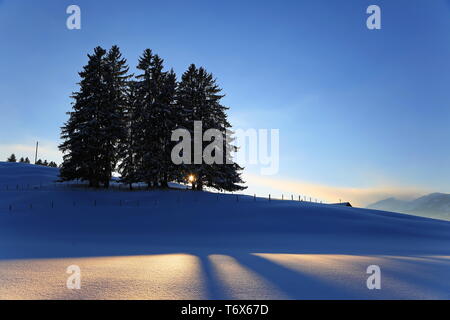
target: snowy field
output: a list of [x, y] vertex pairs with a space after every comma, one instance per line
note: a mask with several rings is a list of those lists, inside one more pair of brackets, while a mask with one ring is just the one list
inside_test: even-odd
[[[388, 212], [295, 201], [281, 201], [250, 197], [179, 190], [161, 191], [96, 191], [54, 184], [58, 169], [19, 164], [0, 163], [0, 299], [450, 299], [450, 222], [429, 219]], [[366, 285], [368, 265], [378, 265], [381, 269], [381, 290], [369, 290]], [[81, 270], [81, 290], [68, 290], [66, 267], [77, 264]]]

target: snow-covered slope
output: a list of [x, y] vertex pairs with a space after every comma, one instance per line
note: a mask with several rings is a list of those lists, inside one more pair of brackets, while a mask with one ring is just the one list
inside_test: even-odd
[[4, 190], [8, 189], [11, 190], [19, 188], [21, 189], [36, 188], [47, 185], [52, 185], [58, 178], [59, 169], [42, 166], [38, 166], [30, 164], [16, 163], [0, 162], [0, 190]]
[[[450, 223], [396, 213], [295, 201], [277, 201], [260, 198], [184, 190], [150, 191], [87, 190], [83, 188], [54, 185], [58, 170], [39, 167], [0, 163], [0, 188], [6, 184], [33, 185], [37, 188], [1, 188], [0, 193], [0, 298], [81, 298], [112, 299], [143, 298], [147, 299], [174, 298], [252, 299], [261, 298], [340, 298], [344, 299], [415, 298], [450, 298]], [[81, 291], [66, 289], [66, 267], [74, 264], [80, 266], [83, 278]], [[382, 290], [369, 290], [366, 285], [368, 265], [379, 265], [382, 271]]]
[[385, 210], [403, 213], [407, 213], [439, 219], [450, 220], [450, 194], [438, 193], [433, 193], [411, 201], [400, 200], [393, 198], [389, 198], [375, 203], [368, 206], [369, 209]]

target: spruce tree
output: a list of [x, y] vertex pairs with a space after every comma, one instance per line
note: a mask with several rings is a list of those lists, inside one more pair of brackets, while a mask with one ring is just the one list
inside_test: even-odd
[[135, 163], [137, 175], [141, 181], [145, 182], [150, 186], [160, 185], [167, 188], [169, 181], [174, 179], [175, 174], [170, 156], [172, 143], [171, 140], [171, 134], [176, 125], [175, 117], [176, 111], [175, 96], [177, 83], [175, 74], [172, 70], [168, 72], [163, 71], [163, 65], [164, 61], [158, 55], [154, 55], [150, 49], [146, 49], [140, 58], [137, 68], [140, 72], [136, 79], [136, 100], [135, 115], [132, 127], [135, 134], [134, 139], [136, 146], [136, 156]]
[[180, 179], [180, 174], [171, 159], [171, 152], [174, 144], [171, 140], [172, 131], [176, 129], [178, 124], [182, 122], [180, 119], [180, 111], [176, 103], [176, 98], [177, 82], [176, 75], [172, 69], [169, 72], [165, 73], [162, 82], [162, 88], [160, 94], [160, 110], [158, 122], [159, 124], [159, 128], [158, 132], [161, 151], [160, 152], [160, 166], [161, 164], [160, 177], [161, 185], [166, 188], [168, 187], [168, 182], [171, 181]]
[[60, 149], [64, 154], [60, 174], [61, 180], [65, 181], [77, 179], [88, 181], [90, 186], [97, 187], [102, 183], [105, 187], [109, 187], [109, 182], [118, 160], [118, 144], [125, 134], [123, 123], [123, 110], [125, 103], [125, 87], [128, 79], [126, 61], [122, 57], [118, 46], [113, 46], [108, 53], [101, 47], [94, 48], [94, 54], [88, 56], [88, 63], [79, 74], [81, 78], [79, 91], [74, 93], [72, 97], [75, 101], [73, 105], [73, 111], [69, 112], [69, 119], [62, 129], [61, 138], [65, 141], [60, 145]]
[[153, 111], [154, 93], [154, 81], [153, 54], [150, 49], [146, 49], [143, 54], [139, 59], [137, 67], [139, 73], [136, 77], [136, 121], [133, 125], [135, 134], [135, 142], [137, 147], [136, 152], [136, 172], [139, 180], [146, 183], [149, 187], [155, 185], [157, 181], [157, 173], [159, 165], [155, 156], [158, 149], [155, 131], [155, 124]]
[[56, 168], [58, 167], [56, 163], [52, 161], [48, 164], [49, 167]]
[[17, 162], [17, 160], [15, 155], [14, 153], [12, 154], [11, 155], [7, 160], [7, 162]]
[[88, 63], [79, 74], [82, 79], [79, 84], [80, 88], [78, 92], [73, 93], [72, 97], [75, 101], [73, 104], [73, 110], [68, 112], [69, 118], [62, 129], [61, 137], [64, 141], [59, 148], [64, 153], [62, 166], [60, 172], [60, 177], [62, 181], [68, 181], [78, 179], [85, 181], [89, 181], [89, 185], [93, 187], [98, 187], [101, 179], [101, 168], [99, 165], [101, 158], [101, 144], [99, 140], [101, 125], [100, 111], [104, 106], [106, 102], [104, 97], [107, 90], [104, 79], [105, 67], [104, 58], [106, 51], [100, 47], [96, 47], [93, 55], [88, 55], [89, 60]]
[[[194, 164], [194, 156], [191, 160], [191, 165], [184, 167], [188, 174], [192, 174], [196, 177], [192, 187], [198, 190], [202, 190], [204, 186], [211, 187], [219, 190], [234, 191], [242, 190], [247, 188], [241, 185], [243, 182], [240, 176], [241, 167], [237, 164], [231, 161], [231, 152], [233, 149], [232, 141], [227, 141], [227, 132], [231, 127], [226, 114], [227, 108], [220, 103], [223, 96], [221, 93], [222, 89], [218, 86], [212, 74], [207, 72], [203, 67], [197, 68], [193, 63], [183, 75], [178, 89], [177, 100], [183, 113], [186, 114], [184, 127], [188, 129], [191, 133], [192, 138], [194, 134], [194, 121], [201, 121], [203, 131], [210, 129], [218, 129], [222, 134], [222, 138], [223, 142], [219, 149], [214, 152], [221, 151], [223, 156], [222, 164], [207, 164], [203, 162], [200, 164]], [[195, 150], [192, 146], [191, 150]]]
[[120, 157], [119, 150], [119, 143], [126, 138], [126, 130], [124, 122], [125, 111], [127, 102], [127, 97], [128, 81], [131, 76], [127, 74], [129, 70], [126, 59], [122, 58], [120, 50], [117, 46], [113, 46], [109, 51], [105, 59], [106, 66], [105, 81], [107, 87], [107, 91], [106, 95], [107, 99], [106, 108], [102, 110], [104, 112], [104, 124], [103, 149], [102, 147], [104, 172], [103, 181], [104, 186], [108, 188], [112, 173], [115, 169]]

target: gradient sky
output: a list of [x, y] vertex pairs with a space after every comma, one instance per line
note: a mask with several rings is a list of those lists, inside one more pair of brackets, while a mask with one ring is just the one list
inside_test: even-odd
[[[60, 127], [67, 119], [65, 112], [70, 110], [70, 93], [77, 89], [78, 74], [95, 46], [119, 45], [133, 70], [144, 48], [150, 48], [163, 57], [167, 68], [173, 67], [179, 77], [190, 63], [204, 66], [216, 76], [225, 93], [224, 103], [231, 108], [229, 113], [232, 124], [237, 128], [280, 129], [280, 170], [276, 176], [260, 176], [258, 166], [247, 166], [244, 176], [249, 186], [247, 193], [278, 196], [290, 193], [306, 195], [326, 201], [350, 200], [361, 206], [388, 196], [410, 197], [430, 192], [450, 192], [450, 150], [448, 143], [450, 136], [450, 2], [442, 0], [388, 1], [373, 0], [335, 1], [190, 1], [34, 1], [0, 0], [0, 71], [0, 159], [4, 160], [11, 152], [32, 158], [35, 140], [42, 141], [41, 157], [60, 162], [61, 156], [57, 150]], [[66, 7], [71, 4], [80, 5], [82, 13], [82, 30], [66, 29]], [[382, 8], [382, 30], [366, 29], [366, 8], [373, 3]]]

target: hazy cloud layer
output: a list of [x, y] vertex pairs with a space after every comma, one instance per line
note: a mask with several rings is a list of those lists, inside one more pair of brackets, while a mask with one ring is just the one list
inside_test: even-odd
[[348, 201], [355, 205], [364, 207], [374, 202], [390, 197], [396, 197], [402, 199], [411, 199], [431, 192], [432, 191], [414, 187], [406, 187], [390, 185], [374, 185], [373, 187], [361, 188], [355, 188], [325, 185], [298, 181], [281, 178], [275, 178], [250, 174], [246, 174], [245, 178], [248, 186], [252, 186], [256, 185], [262, 188], [269, 188], [281, 192], [285, 192], [285, 197], [290, 197], [290, 194], [294, 194], [296, 198], [301, 195], [319, 199], [326, 202], [331, 202]]

